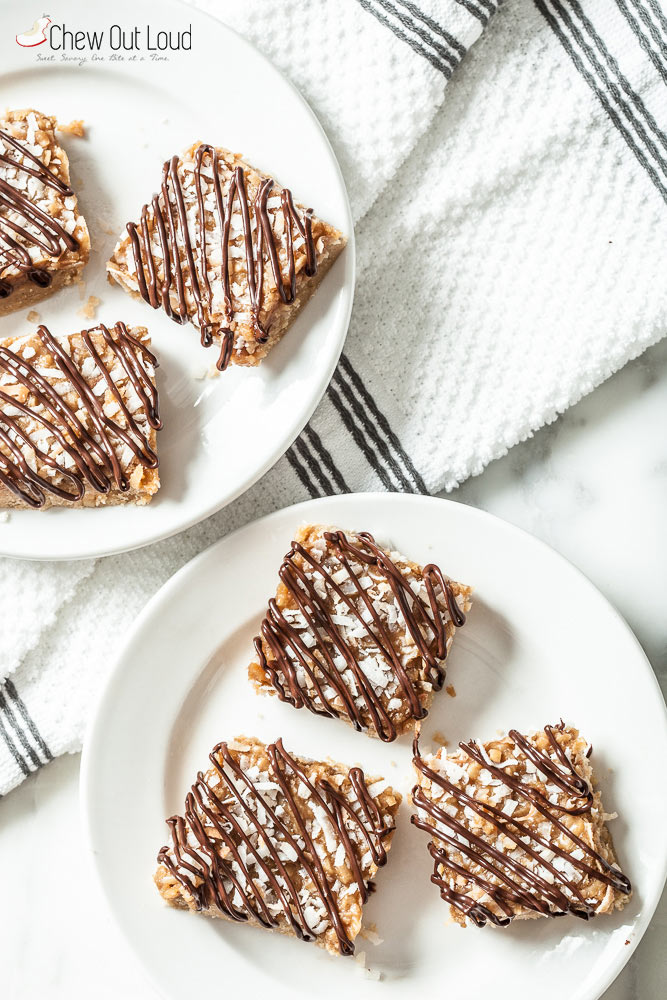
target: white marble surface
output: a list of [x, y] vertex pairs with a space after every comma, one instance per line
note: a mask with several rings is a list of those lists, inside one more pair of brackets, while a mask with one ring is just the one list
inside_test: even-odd
[[[578, 565], [624, 614], [645, 648], [666, 690], [667, 686], [667, 620], [663, 611], [667, 602], [667, 460], [664, 431], [667, 421], [667, 341], [634, 362], [560, 419], [458, 490], [454, 498], [488, 510], [536, 534]], [[157, 996], [112, 924], [89, 871], [79, 827], [78, 784], [79, 756], [59, 759], [28, 780], [0, 804], [0, 864], [3, 890], [0, 905], [1, 996], [14, 1000], [156, 1000]], [[625, 970], [606, 994], [606, 1000], [655, 1000], [667, 976], [667, 901], [664, 897], [652, 924]]]

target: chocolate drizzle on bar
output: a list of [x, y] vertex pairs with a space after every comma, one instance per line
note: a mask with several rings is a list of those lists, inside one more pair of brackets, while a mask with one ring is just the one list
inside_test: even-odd
[[[12, 185], [5, 175], [7, 167], [34, 178], [64, 197], [72, 196], [75, 192], [26, 148], [25, 144], [0, 128], [0, 139], [4, 145], [4, 151], [0, 151], [0, 298], [7, 298], [14, 288], [11, 283], [3, 274], [12, 267], [27, 275], [28, 279], [41, 287], [47, 287], [52, 279], [48, 271], [34, 266], [28, 249], [37, 247], [52, 258], [58, 258], [66, 250], [76, 250], [79, 245], [78, 240], [64, 229], [59, 222], [34, 204], [26, 194]], [[8, 217], [6, 213], [18, 215], [20, 222]]]
[[[355, 948], [345, 929], [330, 875], [326, 873], [306, 817], [310, 802], [323, 811], [359, 888], [362, 902], [367, 900], [371, 885], [364, 881], [360, 857], [368, 850], [376, 867], [383, 866], [388, 858], [382, 840], [394, 829], [385, 825], [377, 805], [367, 788], [363, 771], [356, 766], [348, 772], [352, 789], [345, 794], [325, 780], [313, 784], [302, 764], [286, 751], [280, 739], [266, 747], [270, 769], [255, 785], [223, 741], [209, 754], [218, 782], [200, 772], [185, 801], [185, 817], [174, 816], [167, 820], [172, 842], [161, 849], [157, 858], [193, 899], [197, 910], [218, 909], [223, 915], [238, 922], [253, 919], [268, 929], [279, 926], [278, 912], [298, 938], [308, 942], [316, 939], [315, 929], [309, 925], [301, 890], [307, 886], [320, 900], [330, 926], [335, 930], [341, 954], [351, 955]], [[267, 778], [281, 789], [277, 804], [271, 804], [261, 787]], [[365, 846], [360, 850], [350, 838], [350, 824]], [[298, 832], [291, 832], [291, 819]]]
[[[508, 734], [522, 754], [531, 761], [543, 776], [544, 783], [554, 785], [567, 796], [564, 802], [553, 803], [537, 787], [510, 775], [504, 767], [495, 766], [474, 740], [458, 744], [471, 760], [479, 764], [512, 790], [517, 799], [528, 803], [574, 845], [569, 852], [495, 806], [478, 800], [426, 764], [420, 754], [417, 734], [413, 744], [414, 766], [433, 784], [446, 793], [435, 802], [419, 784], [411, 792], [416, 811], [411, 818], [413, 824], [433, 837], [428, 847], [435, 864], [431, 881], [439, 887], [441, 897], [480, 927], [489, 922], [498, 926], [509, 925], [518, 906], [552, 918], [570, 913], [587, 920], [595, 916], [595, 909], [582, 894], [579, 880], [568, 875], [552, 862], [555, 856], [566, 861], [584, 877], [588, 876], [627, 895], [631, 892], [630, 880], [562, 822], [562, 815], [576, 816], [589, 814], [593, 805], [593, 794], [587, 780], [580, 775], [558, 742], [556, 732], [564, 730], [562, 723], [544, 728], [554, 756], [540, 750], [525, 736], [513, 729]], [[442, 806], [448, 796], [452, 798], [459, 810], [471, 810], [484, 821], [493, 824], [493, 832], [482, 837]], [[476, 898], [452, 887], [452, 876], [460, 875], [484, 891], [500, 912], [496, 912]], [[535, 870], [494, 846], [498, 835], [504, 835], [529, 861], [537, 863]], [[463, 864], [453, 858], [452, 852], [465, 858]], [[570, 852], [578, 849], [582, 854], [581, 859]]]
[[[8, 392], [8, 385], [0, 385], [0, 482], [31, 508], [44, 507], [48, 493], [75, 504], [82, 499], [87, 487], [105, 495], [114, 486], [125, 493], [131, 486], [118, 457], [119, 446], [127, 446], [142, 467], [155, 469], [159, 462], [146, 434], [128, 408], [91, 334], [99, 334], [125, 374], [141, 402], [141, 410], [149, 427], [160, 429], [157, 392], [145, 367], [146, 362], [157, 368], [155, 356], [119, 322], [110, 330], [103, 325], [81, 334], [82, 340], [126, 421], [124, 426], [104, 413], [104, 397], [97, 397], [73, 360], [45, 326], [38, 327], [38, 336], [77, 396], [76, 404], [71, 406], [39, 370], [39, 365], [31, 363], [8, 347], [0, 345], [0, 375], [8, 375], [27, 390], [27, 400], [22, 402]], [[41, 448], [20, 417], [30, 418], [55, 439], [72, 462], [69, 468], [64, 467]], [[91, 428], [87, 429], [78, 415], [82, 409], [90, 419]], [[58, 485], [46, 472], [53, 469], [61, 481]], [[23, 450], [27, 446], [34, 454], [35, 462], [25, 456]]]
[[[348, 594], [328, 570], [304, 546], [294, 541], [279, 570], [279, 577], [307, 623], [312, 645], [305, 645], [303, 635], [288, 620], [275, 599], [270, 600], [268, 614], [261, 626], [261, 636], [253, 640], [260, 665], [281, 700], [320, 715], [349, 718], [358, 731], [372, 727], [380, 739], [388, 743], [397, 737], [396, 725], [385, 702], [361, 668], [358, 655], [327, 606], [334, 594], [361, 629], [390, 668], [398, 687], [397, 695], [407, 706], [410, 717], [419, 721], [427, 715], [414, 680], [409, 675], [390, 633], [352, 566], [353, 560], [371, 568], [387, 582], [408, 631], [426, 667], [433, 689], [439, 690], [444, 682], [448, 619], [457, 627], [464, 625], [465, 616], [458, 605], [450, 584], [437, 565], [429, 564], [421, 572], [429, 601], [414, 593], [409, 580], [367, 532], [358, 533], [355, 545], [342, 531], [324, 532], [328, 557], [335, 554], [339, 567], [345, 569], [355, 590]], [[352, 674], [362, 702], [358, 704], [334, 658], [342, 657]], [[300, 683], [296, 672], [301, 667], [307, 682]], [[333, 703], [336, 696], [343, 702], [340, 710]], [[449, 616], [444, 615], [443, 599]]]
[[[301, 218], [295, 206], [291, 192], [286, 188], [281, 191], [281, 206], [284, 223], [287, 276], [282, 273], [277, 241], [266, 204], [275, 182], [270, 178], [263, 179], [252, 202], [252, 215], [257, 223], [253, 240], [250, 200], [248, 196], [244, 168], [234, 167], [226, 198], [222, 194], [220, 159], [216, 147], [202, 143], [196, 150], [194, 167], [197, 207], [193, 214], [188, 213], [182, 186], [182, 161], [175, 155], [164, 164], [160, 195], [153, 197], [151, 204], [143, 206], [140, 225], [129, 222], [126, 227], [131, 243], [139, 294], [154, 308], [161, 308], [175, 321], [181, 324], [193, 318], [200, 330], [202, 346], [209, 347], [216, 336], [221, 336], [221, 350], [216, 367], [222, 371], [228, 366], [233, 348], [235, 311], [232, 300], [230, 264], [231, 222], [236, 201], [242, 218], [245, 264], [253, 334], [257, 343], [266, 343], [270, 331], [260, 320], [266, 263], [269, 262], [280, 300], [287, 305], [296, 298], [296, 273], [294, 249], [294, 232], [303, 238], [306, 250], [305, 274], [315, 275], [317, 264], [312, 229], [312, 210], [308, 209]], [[207, 260], [207, 245], [216, 230], [221, 252], [220, 276], [224, 301], [224, 315], [214, 319], [211, 273], [214, 269]], [[152, 241], [155, 233], [161, 249], [156, 262]], [[216, 208], [207, 206], [210, 181]], [[191, 316], [186, 291], [194, 300], [195, 314]], [[205, 172], [205, 164], [209, 165], [210, 173]]]

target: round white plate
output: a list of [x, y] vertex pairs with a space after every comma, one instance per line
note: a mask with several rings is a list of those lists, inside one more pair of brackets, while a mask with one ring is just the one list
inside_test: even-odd
[[[40, 11], [17, 4], [0, 4], [2, 106], [35, 107], [65, 122], [83, 117], [87, 128], [86, 140], [64, 135], [63, 142], [70, 157], [73, 182], [90, 229], [93, 251], [83, 276], [86, 287], [66, 289], [36, 306], [42, 321], [57, 335], [95, 325], [79, 313], [89, 295], [102, 300], [95, 320], [110, 324], [119, 320], [148, 326], [159, 360], [158, 383], [164, 427], [157, 438], [162, 487], [149, 507], [124, 506], [100, 510], [15, 511], [0, 527], [0, 554], [39, 559], [92, 557], [148, 544], [191, 526], [239, 496], [278, 460], [305, 425], [326, 388], [340, 354], [348, 326], [354, 287], [354, 232], [344, 183], [332, 149], [313, 113], [292, 86], [251, 45], [220, 22], [180, 3], [118, 0], [109, 6], [66, 0], [57, 4], [51, 18], [69, 31], [104, 31], [103, 45], [95, 60], [86, 42], [76, 61], [72, 52], [48, 53], [47, 43], [29, 50], [12, 41]], [[215, 362], [216, 350], [201, 348], [195, 327], [182, 327], [106, 281], [105, 264], [124, 225], [158, 187], [163, 160], [200, 138], [244, 153], [250, 161], [291, 187], [297, 198], [346, 234], [349, 244], [289, 332], [257, 370], [232, 368], [215, 380], [201, 376]], [[170, 53], [166, 62], [152, 60], [146, 29], [179, 31], [192, 26], [192, 51]], [[119, 61], [106, 46], [113, 24], [140, 28], [138, 50]], [[0, 319], [0, 338], [27, 331], [26, 310]]]
[[[165, 585], [139, 617], [102, 698], [87, 739], [82, 774], [83, 817], [94, 861], [113, 914], [153, 979], [167, 997], [247, 994], [275, 998], [322, 997], [494, 996], [494, 1000], [538, 996], [543, 1000], [592, 1000], [606, 988], [626, 962], [650, 920], [666, 876], [667, 799], [661, 793], [667, 749], [666, 709], [649, 663], [626, 623], [588, 581], [561, 556], [525, 533], [485, 513], [451, 501], [396, 494], [366, 494], [316, 500], [275, 513], [240, 530], [197, 557]], [[562, 718], [579, 727], [594, 746], [593, 760], [607, 810], [620, 813], [611, 827], [621, 865], [633, 882], [634, 896], [622, 912], [586, 923], [574, 918], [520, 922], [502, 930], [457, 927], [432, 883], [426, 836], [410, 825], [408, 803], [403, 804], [389, 862], [365, 911], [365, 922], [376, 924], [383, 944], [356, 943], [381, 981], [367, 980], [361, 966], [283, 936], [168, 909], [152, 884], [156, 853], [167, 837], [164, 818], [181, 809], [185, 794], [215, 743], [239, 734], [284, 738], [287, 749], [315, 757], [325, 755], [388, 777], [405, 794], [412, 786], [409, 738], [387, 746], [343, 725], [254, 694], [244, 672], [253, 655], [252, 642], [295, 528], [305, 521], [369, 530], [420, 563], [436, 560], [451, 577], [475, 586], [473, 610], [453, 646], [448, 675], [457, 697], [441, 692], [424, 726], [424, 744], [439, 730], [451, 746], [465, 738], [492, 739], [498, 729], [537, 728]]]

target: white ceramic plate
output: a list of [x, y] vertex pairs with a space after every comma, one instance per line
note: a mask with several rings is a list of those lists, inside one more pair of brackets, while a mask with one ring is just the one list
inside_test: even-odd
[[[561, 556], [523, 532], [483, 512], [453, 502], [409, 495], [366, 494], [313, 501], [283, 510], [242, 529], [201, 554], [167, 583], [138, 619], [100, 703], [86, 743], [82, 779], [83, 816], [94, 861], [114, 916], [157, 985], [168, 997], [193, 996], [228, 995], [337, 998], [345, 996], [396, 998], [441, 996], [586, 1000], [598, 997], [622, 968], [645, 930], [659, 898], [667, 866], [667, 844], [660, 833], [667, 823], [667, 800], [662, 793], [667, 745], [665, 706], [648, 661], [626, 624], [592, 585]], [[587, 923], [574, 918], [521, 922], [502, 930], [457, 928], [432, 884], [425, 835], [410, 826], [408, 805], [403, 805], [388, 867], [378, 874], [378, 889], [366, 908], [365, 922], [376, 922], [383, 944], [357, 943], [382, 981], [368, 981], [356, 962], [333, 958], [298, 941], [222, 921], [211, 921], [165, 907], [151, 882], [157, 850], [165, 840], [164, 818], [181, 809], [185, 794], [214, 743], [241, 734], [284, 738], [287, 749], [313, 756], [327, 755], [387, 776], [405, 793], [412, 785], [409, 738], [385, 746], [335, 720], [325, 720], [252, 693], [244, 671], [252, 656], [252, 640], [276, 580], [276, 570], [297, 526], [306, 520], [368, 530], [419, 562], [438, 561], [450, 576], [475, 586], [474, 606], [452, 649], [448, 678], [458, 695], [440, 694], [424, 726], [425, 741], [439, 729], [452, 746], [465, 737], [492, 738], [498, 729], [535, 728], [562, 718], [579, 726], [595, 747], [593, 758], [607, 809], [620, 813], [611, 826], [620, 862], [634, 884], [634, 897], [622, 912]]]
[[[119, 319], [148, 326], [160, 361], [158, 380], [164, 426], [158, 440], [162, 488], [151, 506], [85, 510], [18, 511], [0, 526], [0, 554], [40, 559], [89, 557], [130, 549], [181, 531], [238, 497], [282, 455], [306, 423], [329, 382], [346, 336], [354, 288], [354, 232], [345, 188], [334, 154], [316, 118], [294, 88], [248, 43], [218, 21], [174, 2], [151, 3], [146, 0], [115, 0], [111, 6], [63, 0], [51, 16], [69, 30], [103, 31], [106, 44], [112, 24], [140, 28], [137, 61], [110, 61], [111, 52], [103, 46], [94, 62], [87, 46], [78, 55], [87, 62], [45, 62], [47, 43], [32, 49], [21, 48], [13, 40], [37, 11], [15, 3], [0, 5], [0, 87], [3, 107], [33, 106], [64, 121], [83, 117], [89, 132], [85, 140], [64, 136], [76, 189], [91, 232], [93, 252], [84, 273], [85, 289], [70, 288], [36, 306], [42, 320], [56, 335], [94, 324], [78, 314], [90, 294], [102, 299], [96, 319], [110, 324]], [[298, 199], [347, 234], [348, 246], [285, 338], [257, 370], [231, 368], [218, 379], [201, 379], [201, 374], [215, 361], [215, 349], [201, 349], [195, 328], [182, 327], [106, 282], [105, 264], [123, 227], [158, 186], [163, 160], [199, 138], [237, 150], [290, 186]], [[148, 25], [155, 39], [159, 29], [183, 30], [192, 29], [192, 51], [170, 53], [168, 62], [153, 61], [146, 47]], [[23, 332], [27, 327], [25, 311], [0, 319], [0, 338]]]

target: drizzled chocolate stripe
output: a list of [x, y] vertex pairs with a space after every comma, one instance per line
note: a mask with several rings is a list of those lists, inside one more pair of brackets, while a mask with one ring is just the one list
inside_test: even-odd
[[[231, 222], [236, 200], [242, 217], [246, 275], [253, 332], [256, 343], [265, 343], [270, 332], [260, 319], [266, 264], [269, 263], [280, 299], [285, 305], [293, 302], [296, 295], [296, 272], [294, 250], [294, 231], [304, 239], [306, 250], [305, 275], [316, 274], [317, 261], [312, 231], [312, 210], [308, 209], [301, 219], [288, 188], [281, 189], [281, 203], [286, 239], [287, 276], [282, 273], [278, 247], [266, 204], [275, 182], [270, 177], [262, 180], [252, 205], [252, 214], [257, 224], [253, 241], [250, 201], [248, 197], [244, 169], [240, 166], [234, 168], [226, 199], [222, 195], [220, 160], [217, 148], [203, 143], [196, 150], [194, 167], [197, 207], [193, 217], [188, 217], [179, 169], [182, 161], [176, 155], [164, 164], [161, 193], [142, 209], [140, 225], [127, 223], [140, 295], [154, 308], [162, 307], [169, 317], [180, 324], [194, 318], [200, 330], [202, 346], [209, 347], [215, 336], [221, 336], [221, 348], [216, 367], [221, 371], [229, 365], [235, 336], [231, 328], [236, 314], [232, 300], [230, 264]], [[220, 274], [225, 314], [213, 320], [212, 268], [207, 261], [207, 235], [216, 229], [219, 236], [221, 256]], [[205, 162], [210, 165], [215, 205], [213, 212], [206, 207], [203, 179], [211, 179], [204, 171]], [[151, 240], [156, 229], [160, 245], [163, 275], [160, 282]], [[194, 300], [195, 314], [191, 314], [186, 292]], [[176, 309], [172, 304], [172, 294], [176, 301]]]
[[[148, 438], [128, 409], [90, 334], [99, 333], [123, 370], [141, 402], [141, 409], [149, 426], [156, 430], [162, 426], [158, 410], [157, 391], [145, 368], [145, 361], [157, 368], [157, 358], [119, 322], [111, 331], [103, 325], [81, 334], [83, 342], [117, 403], [126, 422], [125, 428], [104, 413], [102, 400], [96, 396], [76, 365], [44, 325], [37, 332], [44, 346], [54, 358], [57, 367], [69, 382], [79, 399], [71, 407], [34, 365], [7, 347], [0, 344], [0, 373], [7, 374], [24, 387], [43, 409], [21, 402], [0, 386], [0, 443], [6, 446], [0, 452], [0, 482], [32, 508], [44, 507], [47, 492], [75, 504], [82, 499], [87, 487], [106, 495], [114, 485], [124, 493], [131, 488], [117, 455], [118, 442], [129, 447], [137, 461], [146, 468], [157, 468], [158, 460]], [[73, 462], [73, 468], [65, 469], [35, 443], [16, 417], [7, 413], [7, 407], [19, 411], [20, 415], [36, 421], [56, 439]], [[56, 485], [48, 475], [41, 475], [30, 466], [23, 453], [21, 445], [31, 448], [37, 461], [46, 467], [55, 470], [67, 485]], [[76, 413], [82, 409], [89, 415], [93, 430], [88, 431]]]
[[[52, 279], [46, 269], [33, 267], [29, 247], [37, 247], [50, 257], [58, 258], [65, 249], [76, 250], [79, 245], [78, 240], [64, 229], [56, 220], [32, 203], [22, 191], [18, 190], [4, 177], [0, 175], [0, 298], [7, 298], [12, 292], [12, 283], [3, 276], [7, 269], [14, 267], [27, 275], [28, 279], [42, 287], [47, 287]], [[4, 165], [35, 178], [65, 197], [73, 195], [73, 190], [60, 179], [26, 148], [25, 144], [0, 128], [0, 138], [5, 145], [19, 154], [19, 158], [0, 152], [0, 167]], [[2, 210], [17, 214], [21, 221], [17, 222], [6, 217]]]
[[[454, 799], [460, 809], [469, 808], [483, 820], [494, 825], [493, 842], [500, 833], [540, 867], [535, 871], [499, 850], [431, 799], [418, 784], [411, 793], [416, 811], [411, 818], [412, 823], [436, 839], [429, 844], [429, 851], [434, 860], [434, 872], [430, 880], [439, 887], [441, 897], [480, 927], [489, 922], [503, 927], [512, 921], [515, 907], [523, 907], [547, 916], [559, 916], [570, 913], [587, 920], [595, 916], [595, 910], [581, 894], [578, 883], [544, 858], [540, 852], [548, 850], [582, 873], [628, 895], [632, 891], [628, 878], [564, 824], [558, 815], [585, 815], [592, 810], [593, 796], [589, 783], [581, 776], [558, 743], [555, 731], [564, 729], [562, 721], [558, 726], [546, 726], [545, 730], [556, 759], [534, 746], [527, 737], [512, 729], [508, 734], [515, 744], [544, 776], [546, 782], [557, 785], [569, 798], [563, 804], [554, 804], [537, 788], [508, 774], [505, 769], [492, 764], [475, 741], [458, 744], [462, 750], [531, 805], [584, 853], [586, 860], [578, 858], [491, 804], [478, 801], [425, 763], [420, 753], [417, 734], [413, 742], [414, 765], [428, 780]], [[501, 916], [476, 899], [451, 887], [447, 871], [461, 875], [485, 891], [501, 912]], [[458, 862], [448, 853], [448, 847], [465, 858], [477, 871]], [[432, 819], [432, 824], [418, 814], [420, 810]]]
[[[428, 595], [428, 603], [413, 593], [409, 581], [367, 532], [357, 535], [360, 544], [354, 545], [341, 530], [323, 535], [356, 588], [352, 594], [345, 594], [329, 572], [300, 544], [294, 541], [279, 570], [279, 577], [305, 618], [316, 644], [308, 648], [299, 633], [287, 620], [274, 598], [269, 603], [269, 611], [254, 642], [260, 664], [281, 699], [297, 708], [305, 707], [315, 714], [349, 718], [358, 731], [372, 726], [382, 741], [389, 742], [397, 737], [396, 726], [382, 700], [360, 667], [354, 650], [327, 608], [327, 601], [294, 558], [297, 554], [320, 579], [329, 595], [337, 595], [391, 668], [413, 719], [423, 719], [427, 713], [421, 704], [418, 690], [406, 671], [387, 627], [382, 621], [352, 568], [350, 558], [377, 570], [389, 585], [403, 616], [407, 628], [428, 668], [431, 682], [436, 691], [444, 683], [447, 648], [446, 619], [438, 603], [436, 588], [444, 595], [450, 619], [457, 628], [465, 623], [465, 616], [458, 606], [450, 584], [436, 565], [430, 564], [423, 569], [422, 576]], [[337, 654], [342, 656], [354, 677], [364, 704], [358, 705], [333, 659]], [[325, 694], [325, 687], [331, 687], [344, 704], [340, 712]], [[312, 686], [300, 685], [297, 675], [299, 665], [303, 669]], [[362, 610], [356, 606], [360, 599]]]
[[[157, 858], [192, 897], [197, 910], [216, 908], [225, 916], [236, 921], [255, 920], [268, 929], [280, 923], [269, 907], [266, 896], [270, 890], [296, 937], [312, 942], [317, 935], [309, 925], [298, 891], [307, 881], [319, 897], [337, 937], [341, 954], [352, 954], [355, 948], [347, 933], [331, 883], [308, 828], [304, 814], [292, 790], [292, 784], [304, 784], [310, 797], [323, 809], [341, 845], [365, 903], [370, 889], [363, 878], [358, 849], [353, 844], [345, 822], [352, 823], [367, 845], [376, 866], [383, 866], [388, 858], [382, 841], [392, 830], [385, 825], [376, 804], [366, 786], [364, 772], [356, 766], [348, 773], [356, 801], [352, 800], [325, 780], [316, 785], [310, 781], [302, 765], [286, 751], [280, 739], [266, 748], [270, 763], [269, 776], [281, 789], [280, 806], [290, 814], [298, 833], [290, 833], [288, 816], [277, 811], [255, 787], [224, 742], [215, 747], [209, 758], [221, 782], [213, 789], [200, 771], [185, 801], [185, 817], [175, 816], [167, 820], [172, 842], [161, 849]], [[289, 847], [296, 861], [286, 864], [278, 854], [281, 843]], [[247, 862], [241, 856], [239, 846], [244, 845]]]

